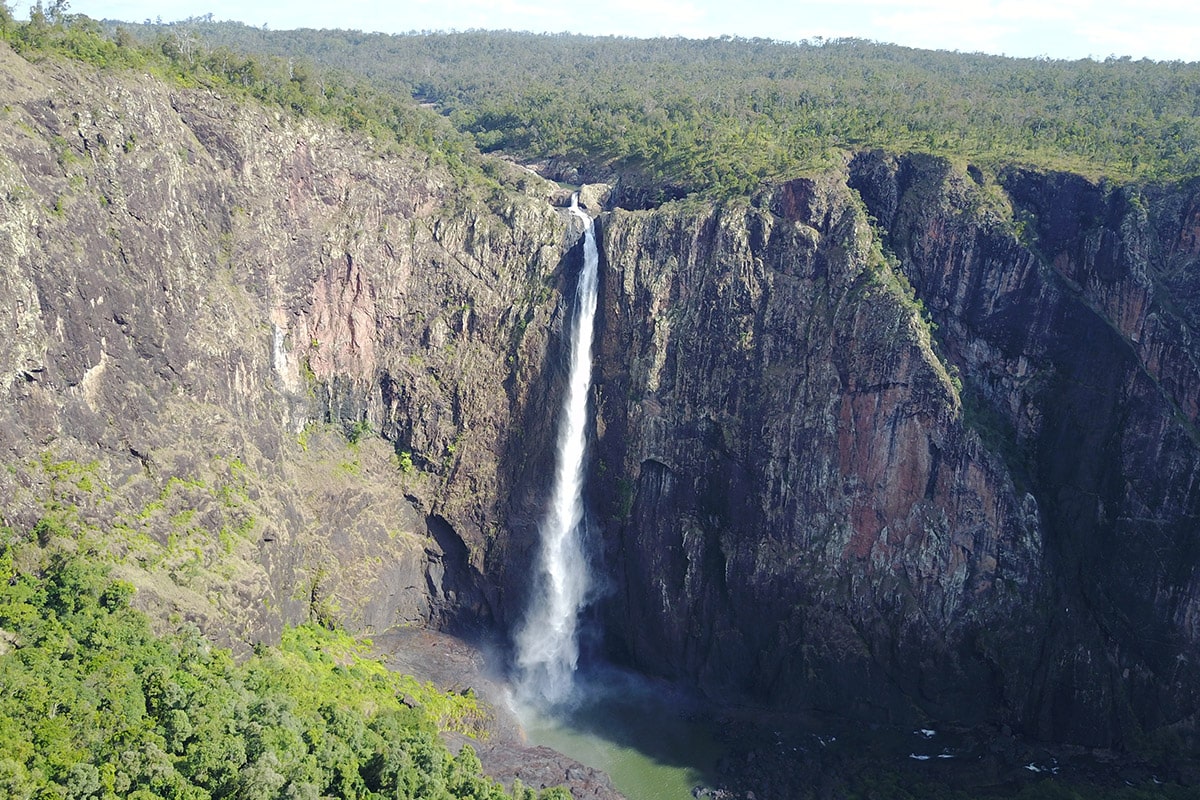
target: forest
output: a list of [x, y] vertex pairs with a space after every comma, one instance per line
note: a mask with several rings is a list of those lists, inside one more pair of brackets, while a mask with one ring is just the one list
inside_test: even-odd
[[[517, 785], [511, 794], [482, 774], [479, 760], [469, 745], [453, 756], [438, 735], [443, 729], [484, 736], [485, 714], [472, 693], [448, 694], [388, 669], [370, 653], [369, 644], [315, 624], [287, 629], [279, 647], [257, 646], [251, 658], [239, 661], [186, 624], [172, 636], [155, 635], [145, 614], [129, 606], [135, 587], [111, 576], [101, 553], [72, 551], [77, 542], [59, 522], [47, 522], [26, 535], [6, 528], [0, 534], [0, 794], [7, 798], [129, 798], [133, 800], [231, 798], [456, 798], [533, 800], [537, 793]], [[563, 800], [559, 789], [541, 792], [545, 800]]]
[[437, 109], [486, 152], [502, 151], [522, 160], [558, 159], [580, 165], [596, 176], [726, 195], [747, 194], [760, 184], [837, 164], [845, 152], [871, 148], [938, 154], [982, 165], [1021, 164], [1118, 180], [1175, 180], [1200, 173], [1200, 64], [1122, 59], [1064, 61], [923, 50], [853, 39], [786, 42], [758, 39], [643, 39], [482, 31], [393, 35], [321, 30], [270, 31], [208, 18], [134, 27], [137, 36], [167, 49], [181, 41], [198, 50], [227, 49], [309, 62], [363, 78], [378, 90], [418, 100]]
[[232, 88], [299, 114], [331, 116], [349, 129], [422, 147], [457, 166], [473, 161], [479, 174], [478, 152], [501, 152], [518, 161], [571, 163], [589, 179], [658, 187], [665, 198], [699, 192], [717, 196], [746, 195], [762, 184], [837, 165], [848, 153], [864, 149], [932, 153], [986, 167], [1004, 164], [1067, 171], [1120, 182], [1181, 180], [1200, 173], [1200, 63], [1121, 59], [1064, 61], [923, 50], [853, 39], [792, 42], [724, 37], [704, 40], [540, 35], [509, 31], [425, 32], [400, 35], [310, 29], [271, 31], [205, 17], [170, 23], [127, 24], [62, 13], [55, 17], [36, 14], [29, 23], [3, 22], [4, 37], [19, 50], [43, 53], [53, 51], [105, 65], [151, 67], [180, 81]]

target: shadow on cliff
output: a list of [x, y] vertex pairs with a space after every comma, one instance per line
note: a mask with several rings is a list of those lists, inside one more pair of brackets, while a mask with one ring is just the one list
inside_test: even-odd
[[1038, 508], [1045, 555], [1039, 567], [1048, 591], [1039, 612], [1044, 618], [1022, 645], [1024, 669], [1009, 676], [1008, 699], [1025, 732], [1040, 739], [1128, 749], [1172, 726], [1190, 727], [1200, 703], [1193, 677], [1200, 646], [1185, 621], [1197, 606], [1195, 520], [1200, 517], [1200, 494], [1193, 489], [1200, 465], [1194, 396], [1200, 377], [1190, 345], [1187, 274], [1195, 274], [1198, 187], [1120, 187], [1068, 174], [1009, 169], [995, 178], [1013, 209], [1011, 229], [978, 213], [951, 219], [949, 198], [987, 185], [978, 169], [968, 169], [968, 181], [939, 159], [869, 153], [852, 162], [850, 183], [885, 229], [907, 277], [940, 329], [942, 345], [972, 390], [972, 402], [1003, 426], [975, 424], [988, 447], [1001, 453], [1016, 478], [1026, 477]]

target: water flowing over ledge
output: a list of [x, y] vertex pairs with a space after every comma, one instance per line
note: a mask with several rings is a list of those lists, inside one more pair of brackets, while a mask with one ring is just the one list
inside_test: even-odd
[[578, 655], [577, 631], [579, 612], [587, 601], [592, 582], [583, 545], [586, 520], [583, 497], [594, 320], [596, 315], [599, 258], [592, 219], [578, 207], [577, 196], [572, 197], [571, 212], [584, 222], [584, 262], [577, 289], [570, 338], [567, 392], [560, 424], [555, 474], [549, 511], [540, 528], [541, 549], [534, 579], [534, 593], [523, 624], [516, 636], [519, 694], [533, 701], [556, 705], [570, 697]]

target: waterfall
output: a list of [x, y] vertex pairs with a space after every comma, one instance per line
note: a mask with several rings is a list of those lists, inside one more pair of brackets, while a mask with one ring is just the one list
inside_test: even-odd
[[577, 195], [572, 197], [571, 212], [584, 222], [584, 264], [579, 279], [570, 334], [567, 393], [560, 422], [555, 474], [550, 507], [540, 527], [541, 550], [535, 573], [531, 603], [522, 626], [516, 636], [519, 690], [526, 698], [556, 704], [570, 696], [578, 657], [577, 627], [579, 613], [587, 599], [591, 582], [583, 545], [585, 519], [583, 491], [594, 319], [597, 305], [598, 255], [592, 219], [578, 207]]

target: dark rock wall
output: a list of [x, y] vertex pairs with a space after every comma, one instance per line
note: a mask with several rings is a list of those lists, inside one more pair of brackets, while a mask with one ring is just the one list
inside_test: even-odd
[[1007, 723], [1041, 738], [1104, 746], [1132, 744], [1146, 732], [1192, 719], [1197, 707], [1196, 653], [1196, 366], [1192, 348], [1197, 216], [1195, 191], [1097, 186], [1075, 176], [1006, 172], [998, 183], [932, 158], [863, 154], [845, 176], [790, 182], [747, 205], [666, 207], [647, 213], [616, 212], [605, 220], [606, 310], [597, 396], [599, 461], [594, 483], [616, 585], [607, 605], [613, 650], [647, 669], [718, 691], [739, 690], [750, 697], [880, 717]]
[[[1198, 265], [1194, 241], [1196, 188], [1150, 189], [1096, 185], [1076, 176], [1013, 171], [1000, 176], [1023, 241], [1017, 242], [1003, 218], [961, 210], [981, 207], [983, 190], [937, 161], [866, 155], [852, 165], [853, 181], [883, 223], [910, 279], [941, 328], [942, 338], [986, 415], [1003, 423], [1009, 446], [1043, 512], [1047, 576], [1052, 579], [1053, 613], [1025, 714], [1029, 730], [1045, 737], [1097, 744], [1127, 743], [1141, 731], [1189, 719], [1197, 711], [1195, 581], [1200, 443], [1195, 427], [1199, 381], [1191, 339], [1191, 286]], [[887, 197], [899, 197], [891, 217]]]
[[928, 328], [874, 242], [865, 215], [850, 192], [835, 177], [789, 182], [756, 204], [615, 214], [605, 222], [606, 326], [602, 340], [599, 404], [599, 506], [609, 532], [609, 557], [620, 585], [611, 602], [612, 618], [638, 620], [637, 626], [613, 626], [616, 647], [645, 668], [717, 691], [739, 690], [751, 698], [906, 720], [917, 710], [974, 721], [994, 711], [1009, 685], [1003, 675], [1026, 670], [1026, 653], [1009, 645], [1035, 632], [1043, 591], [1038, 503], [1016, 491], [1005, 467], [965, 425], [955, 384], [932, 349]]

